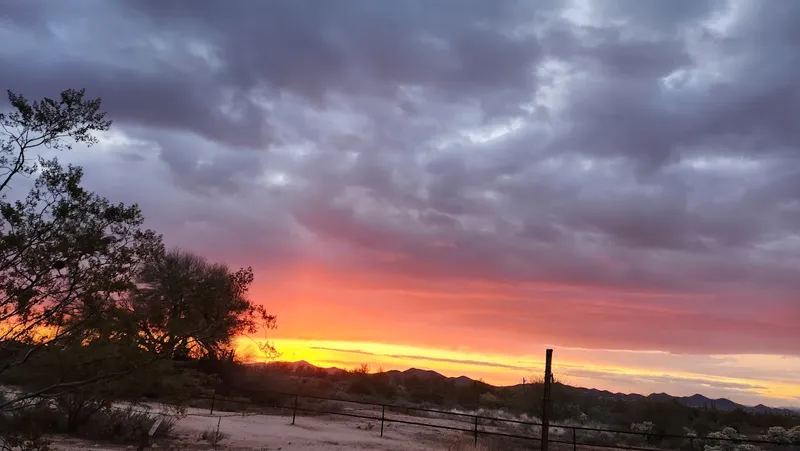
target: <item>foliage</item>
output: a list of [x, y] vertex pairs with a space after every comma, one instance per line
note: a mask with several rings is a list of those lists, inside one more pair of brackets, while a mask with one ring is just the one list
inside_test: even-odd
[[[70, 424], [74, 411], [72, 407], [61, 402], [53, 403], [41, 400], [22, 408], [15, 409], [0, 416], [0, 430], [16, 432], [6, 440], [10, 444], [26, 440], [32, 443], [47, 444], [42, 438], [44, 434], [57, 433], [71, 433], [85, 438], [120, 443], [134, 443], [139, 441], [144, 433], [148, 432], [158, 416], [149, 412], [147, 406], [133, 405], [123, 408], [118, 408], [108, 405], [96, 406], [97, 410], [76, 426]], [[174, 409], [165, 417], [155, 432], [154, 437], [165, 437], [172, 433], [176, 423], [182, 412]]]
[[479, 400], [479, 405], [492, 408], [493, 407], [499, 407], [500, 403], [499, 399], [493, 394], [488, 392], [480, 395]]
[[230, 437], [230, 435], [219, 430], [219, 424], [215, 427], [210, 427], [203, 431], [200, 436], [201, 439], [207, 441], [212, 447], [216, 448], [216, 446], [224, 440]]
[[[137, 353], [131, 346], [135, 332], [125, 327], [130, 324], [120, 314], [115, 302], [133, 287], [132, 275], [142, 263], [161, 250], [160, 237], [150, 230], [140, 230], [143, 218], [138, 207], [112, 203], [83, 189], [80, 185], [82, 170], [75, 167], [62, 168], [55, 159], [42, 164], [43, 171], [26, 199], [12, 203], [0, 201], [0, 319], [3, 325], [0, 335], [0, 378], [24, 377], [32, 393], [52, 395], [111, 379], [128, 373], [131, 368], [121, 364], [121, 354], [132, 355]], [[98, 364], [109, 371], [97, 372]]]
[[630, 428], [632, 432], [640, 434], [651, 434], [655, 431], [655, 426], [652, 422], [646, 421], [639, 423], [632, 423]]
[[[143, 435], [147, 433], [157, 419], [157, 415], [152, 414], [140, 406], [131, 405], [125, 408], [105, 408], [101, 410], [76, 431], [82, 437], [98, 440], [102, 440], [117, 443], [137, 443]], [[165, 437], [170, 435], [174, 429], [178, 419], [173, 416], [166, 416], [156, 430], [153, 437]]]
[[28, 153], [39, 147], [55, 149], [67, 149], [71, 147], [70, 141], [92, 145], [98, 141], [92, 132], [108, 130], [112, 122], [105, 119], [105, 113], [100, 111], [101, 102], [99, 98], [91, 100], [85, 99], [85, 90], [68, 90], [62, 91], [58, 100], [47, 98], [31, 103], [25, 97], [7, 90], [9, 101], [12, 107], [12, 112], [7, 114], [0, 113], [0, 153], [0, 169], [5, 170], [0, 179], [0, 191], [4, 190], [16, 174], [29, 175], [33, 174], [37, 168], [35, 161]]
[[769, 428], [766, 435], [764, 437], [765, 440], [784, 443], [789, 443], [800, 444], [800, 424], [789, 429], [779, 426], [774, 426]]
[[[232, 338], [242, 334], [255, 333], [261, 328], [274, 328], [276, 320], [274, 316], [267, 314], [263, 307], [253, 303], [246, 297], [254, 276], [251, 268], [232, 271], [227, 265], [211, 263], [199, 256], [178, 250], [173, 250], [148, 261], [138, 274], [137, 285], [129, 300], [130, 308], [134, 313], [141, 336], [141, 343], [148, 351], [161, 357], [179, 360], [194, 358], [222, 359], [232, 350]], [[271, 351], [268, 343], [263, 351]]]
[[26, 433], [8, 433], [0, 437], [0, 451], [50, 451], [51, 441], [38, 434]]
[[[227, 370], [233, 362], [232, 339], [237, 336], [275, 327], [275, 318], [246, 297], [254, 275], [250, 268], [232, 271], [226, 265], [210, 263], [201, 257], [181, 251], [165, 252], [160, 236], [142, 228], [144, 218], [137, 205], [116, 204], [81, 187], [82, 169], [32, 155], [35, 148], [69, 149], [73, 143], [96, 144], [94, 132], [107, 130], [111, 123], [100, 110], [100, 99], [85, 100], [84, 91], [66, 90], [58, 100], [46, 99], [33, 102], [9, 91], [12, 112], [0, 115], [0, 296], [0, 383], [15, 385], [21, 390], [0, 400], [0, 426], [2, 431], [17, 431], [0, 443], [18, 448], [46, 447], [36, 434], [56, 432], [76, 433], [87, 437], [122, 442], [136, 441], [155, 419], [150, 413], [132, 408], [119, 410], [113, 406], [119, 401], [147, 397], [180, 402], [212, 382], [202, 371], [212, 369], [185, 360], [201, 358]], [[38, 175], [29, 193], [18, 200], [7, 200], [6, 189], [16, 174]], [[275, 356], [277, 351], [266, 340], [260, 351]], [[167, 419], [156, 434], [166, 433], [175, 423]]]
[[352, 374], [357, 375], [367, 375], [371, 373], [371, 370], [369, 365], [365, 363], [361, 363], [358, 367], [353, 368], [351, 371]]

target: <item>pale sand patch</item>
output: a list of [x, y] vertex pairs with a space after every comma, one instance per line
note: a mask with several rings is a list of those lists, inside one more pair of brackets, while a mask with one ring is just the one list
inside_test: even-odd
[[[229, 436], [218, 445], [218, 450], [242, 451], [280, 450], [284, 451], [305, 450], [328, 451], [363, 450], [411, 451], [442, 450], [463, 434], [456, 431], [447, 431], [418, 426], [387, 423], [384, 430], [384, 437], [380, 437], [380, 423], [370, 420], [333, 416], [297, 417], [296, 425], [291, 425], [291, 417], [275, 415], [258, 415], [244, 416], [221, 412], [222, 418], [208, 416], [208, 411], [190, 408], [187, 416], [179, 421], [176, 428], [176, 438], [156, 440], [156, 449], [197, 451], [213, 449], [207, 442], [200, 440], [200, 434], [206, 429], [216, 429], [218, 422], [220, 431]], [[98, 451], [115, 451], [136, 449], [131, 446], [100, 445], [95, 443], [60, 437], [54, 437], [54, 449], [61, 451], [93, 450]], [[420, 418], [407, 417], [415, 422]], [[372, 429], [368, 429], [368, 423], [373, 423]], [[393, 414], [396, 419], [401, 415]]]

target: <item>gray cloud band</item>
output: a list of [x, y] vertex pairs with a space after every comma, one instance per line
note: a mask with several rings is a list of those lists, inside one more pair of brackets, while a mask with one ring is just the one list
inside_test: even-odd
[[[799, 6], [791, 1], [753, 7], [726, 1], [664, 1], [644, 7], [637, 1], [607, 2], [602, 11], [570, 2], [541, 2], [421, 1], [396, 2], [344, 1], [329, 6], [307, 1], [244, 3], [161, 1], [16, 1], [5, 2], [0, 32], [6, 45], [0, 52], [0, 79], [6, 87], [35, 98], [75, 86], [102, 98], [119, 131], [146, 144], [84, 162], [91, 181], [100, 193], [140, 202], [151, 221], [166, 228], [167, 237], [266, 269], [303, 261], [420, 278], [485, 279], [507, 283], [542, 282], [672, 294], [676, 298], [638, 298], [629, 302], [663, 306], [690, 292], [710, 295], [696, 308], [701, 319], [684, 323], [700, 345], [721, 352], [797, 352], [798, 291], [800, 164], [798, 160], [800, 101], [797, 54]], [[678, 332], [644, 342], [660, 349], [684, 349]], [[126, 176], [142, 188], [135, 192], [117, 185]], [[716, 330], [695, 330], [712, 323]]]

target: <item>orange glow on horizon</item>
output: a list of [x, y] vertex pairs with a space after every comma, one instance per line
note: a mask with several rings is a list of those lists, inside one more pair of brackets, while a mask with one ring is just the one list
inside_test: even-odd
[[[543, 370], [543, 358], [535, 356], [490, 354], [382, 343], [318, 340], [276, 339], [274, 343], [283, 356], [278, 360], [287, 362], [305, 361], [316, 366], [352, 369], [365, 362], [374, 370], [404, 370], [409, 368], [430, 369], [449, 377], [466, 376], [496, 385], [512, 385], [521, 383], [523, 377], [530, 380]], [[559, 361], [557, 349], [554, 371], [561, 381], [570, 385], [624, 392], [629, 391], [619, 384], [608, 383], [600, 377], [595, 378], [572, 374], [575, 369], [585, 372], [629, 378], [665, 377], [663, 371], [626, 366], [599, 365], [584, 361]], [[772, 404], [791, 403], [800, 397], [800, 383], [773, 381], [768, 382], [747, 378], [723, 377], [685, 371], [669, 373], [669, 377], [679, 380], [705, 380], [710, 388], [715, 384], [732, 384], [755, 387], [742, 393], [771, 400]], [[259, 361], [254, 343], [249, 339], [242, 338], [236, 343], [241, 355], [249, 355], [249, 361]], [[670, 393], [685, 396], [693, 393]]]
[[[760, 354], [702, 353], [703, 341], [674, 334], [654, 334], [653, 324], [664, 330], [711, 330], [715, 327], [727, 334], [741, 325], [699, 315], [696, 310], [704, 294], [637, 292], [543, 283], [515, 284], [485, 280], [425, 280], [368, 272], [355, 273], [344, 268], [329, 270], [314, 266], [285, 268], [253, 287], [252, 295], [278, 317], [278, 329], [269, 335], [285, 361], [306, 361], [317, 366], [350, 369], [366, 363], [374, 370], [407, 369], [411, 367], [434, 370], [448, 376], [466, 376], [498, 385], [511, 385], [540, 374], [545, 347], [556, 349], [554, 369], [564, 382], [577, 386], [645, 394], [663, 392], [684, 396], [700, 393], [713, 398], [726, 397], [744, 404], [800, 405], [800, 382], [786, 375], [800, 373], [800, 357]], [[247, 360], [262, 360], [253, 342], [241, 338], [236, 353]], [[645, 341], [659, 335], [665, 344]]]

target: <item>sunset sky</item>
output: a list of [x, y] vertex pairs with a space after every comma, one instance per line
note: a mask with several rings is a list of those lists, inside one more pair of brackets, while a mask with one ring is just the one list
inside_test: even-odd
[[[36, 99], [76, 87], [100, 98], [114, 125], [92, 149], [76, 148], [59, 159], [85, 166], [87, 187], [113, 200], [141, 204], [149, 226], [164, 234], [165, 241], [236, 266], [252, 266], [257, 274], [252, 296], [279, 316], [279, 329], [270, 334], [287, 360], [305, 360], [324, 366], [420, 367], [509, 385], [541, 372], [545, 348], [555, 349], [555, 373], [570, 384], [628, 392], [720, 395], [744, 403], [800, 406], [800, 1], [589, 0], [252, 0], [0, 0], [0, 86]], [[247, 354], [252, 339], [242, 338], [241, 351]]]

